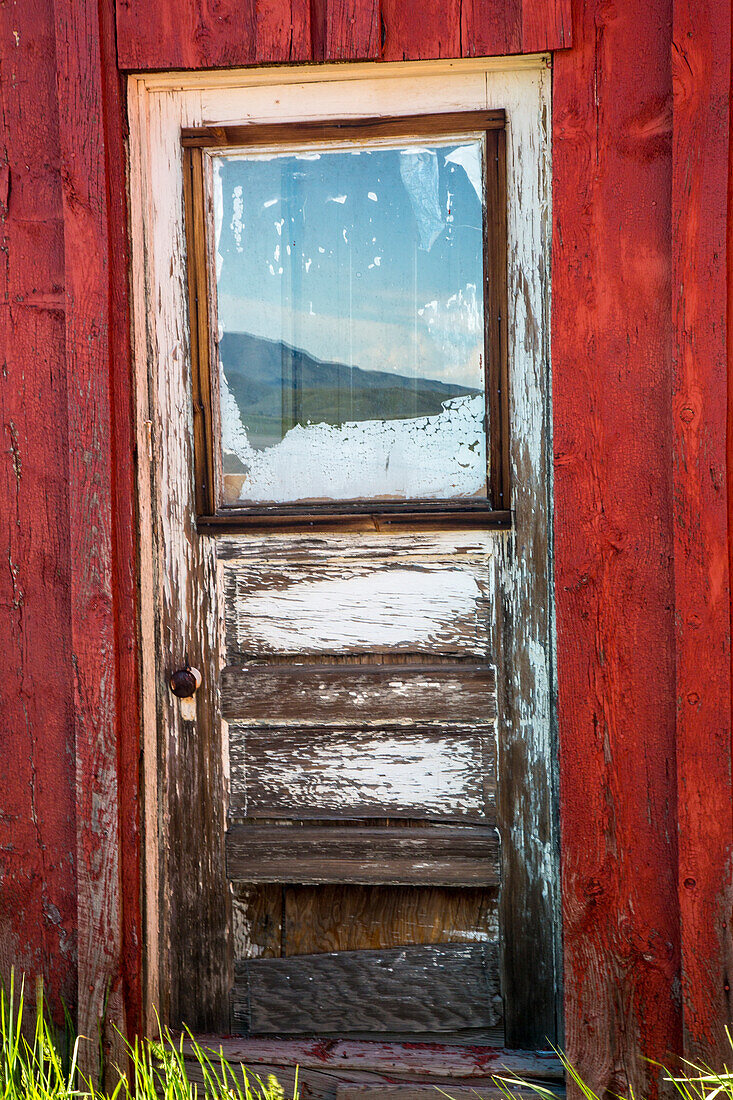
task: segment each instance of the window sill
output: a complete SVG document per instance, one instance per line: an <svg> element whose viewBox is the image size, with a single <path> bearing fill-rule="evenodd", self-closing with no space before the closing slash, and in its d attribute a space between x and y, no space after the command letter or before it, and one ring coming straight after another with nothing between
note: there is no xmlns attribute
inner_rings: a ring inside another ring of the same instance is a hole
<svg viewBox="0 0 733 1100"><path fill-rule="evenodd" d="M223 509L215 514L196 517L199 533L211 535L229 534L256 529L264 530L307 529L351 526L357 528L377 529L402 525L424 529L441 528L459 528L509 529L512 525L512 514L510 510L493 510L487 502L473 502L452 506L439 502L415 502L403 504L355 502L341 505L278 505Z"/></svg>

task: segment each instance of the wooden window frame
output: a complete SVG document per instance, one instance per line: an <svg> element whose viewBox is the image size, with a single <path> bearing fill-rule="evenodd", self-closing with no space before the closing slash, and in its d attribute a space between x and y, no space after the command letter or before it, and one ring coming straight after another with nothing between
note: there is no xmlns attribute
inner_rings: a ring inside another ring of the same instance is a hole
<svg viewBox="0 0 733 1100"><path fill-rule="evenodd" d="M306 526L316 523L341 524L372 516L380 523L422 523L501 528L511 527L507 337L507 204L505 111L483 110L440 114L352 119L341 121L239 125L182 129L184 196L193 412L195 499L198 529L221 534L261 526ZM222 505L218 379L216 344L212 316L216 284L209 241L211 214L207 203L206 156L228 149L274 146L285 149L313 142L363 141L373 138L457 137L480 133L485 135L484 185L485 211L483 243L485 387L488 428L488 498L457 500L415 499L397 503L382 500Z"/></svg>

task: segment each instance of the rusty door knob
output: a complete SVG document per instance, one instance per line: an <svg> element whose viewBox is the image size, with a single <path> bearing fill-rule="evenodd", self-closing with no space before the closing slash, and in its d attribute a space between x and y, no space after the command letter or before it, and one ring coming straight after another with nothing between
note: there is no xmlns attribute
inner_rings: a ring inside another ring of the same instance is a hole
<svg viewBox="0 0 733 1100"><path fill-rule="evenodd" d="M198 670L190 667L177 670L170 676L170 689L174 695L180 698L189 698L194 695L201 682L201 675Z"/></svg>

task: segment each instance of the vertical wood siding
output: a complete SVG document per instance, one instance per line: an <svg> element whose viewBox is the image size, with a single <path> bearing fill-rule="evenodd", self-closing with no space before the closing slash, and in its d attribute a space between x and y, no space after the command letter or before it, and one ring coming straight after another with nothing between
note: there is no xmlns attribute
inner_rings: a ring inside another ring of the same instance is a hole
<svg viewBox="0 0 733 1100"><path fill-rule="evenodd" d="M48 995L62 1023L61 997L73 1012L76 1002L76 910L74 749L72 718L72 672L70 663L68 486L66 432L64 251L53 13L50 3L0 8L1 96L4 130L0 147L0 198L2 346L0 369L0 544L2 548L0 587L3 643L0 649L0 746L0 974L5 981L12 964L45 978Z"/></svg>
<svg viewBox="0 0 733 1100"><path fill-rule="evenodd" d="M559 699L562 861L567 1050L597 1091L650 1096L657 1073L642 1057L666 1060L680 1045L679 946L676 869L673 555L672 530L671 287L670 197L671 151L670 9L667 0L654 0L643 9L592 1L575 6L575 50L555 57L553 94L554 126L553 376L557 635Z"/></svg>
<svg viewBox="0 0 733 1100"><path fill-rule="evenodd" d="M729 1009L730 883L729 573L723 440L726 434L725 226L729 140L725 99L730 89L730 4L659 0L643 6L579 0L573 4L575 49L554 56L553 366L558 629L565 921L564 935L567 1044L572 1058L598 1089L650 1091L653 1071L640 1060L684 1049L714 1057ZM45 972L51 998L75 1006L77 985L77 820L81 828L80 965L97 995L81 1007L85 1021L97 1014L103 969L115 983L124 951L128 1018L135 1020L141 947L137 921L136 700L129 436L122 109L115 88L111 1L92 11L80 0L42 0L1 9L3 140L0 150L3 352L0 374L0 552L4 639L0 680L4 765L0 772L0 966ZM296 0L273 4L117 0L118 61L122 69L212 67L344 57L424 58L556 49L571 45L569 0L381 4ZM96 848L91 805L124 787L119 858L109 843ZM99 945L92 934L98 885L122 874L120 927L98 924ZM89 562L80 529L95 499L96 531ZM105 772L100 788L94 774L97 735ZM82 800L75 806L75 729ZM672 145L670 104L672 67L675 77Z"/></svg>
<svg viewBox="0 0 733 1100"><path fill-rule="evenodd" d="M672 214L674 354L673 369L674 492L677 754L682 1004L685 1055L721 1064L731 1055L723 1024L731 1022L733 874L733 804L731 758L730 594L726 452L728 364L728 316L726 238L728 234L729 120L731 77L731 14L729 4L697 5L686 0L674 0L672 71L674 81Z"/></svg>
<svg viewBox="0 0 733 1100"><path fill-rule="evenodd" d="M159 0L152 5L146 0L117 0L118 60L121 70L192 69L317 60L334 61L504 55L560 49L571 45L570 0L448 0L447 4L429 0L425 4L396 0L288 0L274 5L266 0L250 0L243 6L240 0Z"/></svg>

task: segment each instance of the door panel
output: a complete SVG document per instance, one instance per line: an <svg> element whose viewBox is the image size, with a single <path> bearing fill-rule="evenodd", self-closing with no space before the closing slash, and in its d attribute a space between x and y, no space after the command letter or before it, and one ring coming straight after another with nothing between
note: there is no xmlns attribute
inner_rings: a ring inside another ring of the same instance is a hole
<svg viewBox="0 0 733 1100"><path fill-rule="evenodd" d="M481 821L496 810L496 748L494 727L421 726L393 727L382 725L365 729L328 729L315 732L309 728L252 728L229 722L230 797L228 814L233 818L376 818L383 814L391 818Z"/></svg>
<svg viewBox="0 0 733 1100"><path fill-rule="evenodd" d="M221 679L222 713L227 720L257 724L271 722L277 717L304 725L381 725L385 723L492 723L496 716L495 686L496 676L493 667L477 664L414 666L391 666L384 664L348 666L334 664L313 666L255 665L224 668Z"/></svg>
<svg viewBox="0 0 733 1100"><path fill-rule="evenodd" d="M428 654L484 655L487 651L489 626L485 613L489 573L486 561L470 559L457 563L399 560L345 563L336 561L274 567L269 561L249 570L238 569L235 563L226 563L225 578L227 660L231 663L265 654L306 654L391 653L395 651Z"/></svg>
<svg viewBox="0 0 733 1100"><path fill-rule="evenodd" d="M233 954L239 959L299 955L348 950L389 948L407 945L489 942L499 940L497 888L475 888L339 885L313 886L233 883Z"/></svg>
<svg viewBox="0 0 733 1100"><path fill-rule="evenodd" d="M496 823L497 753L493 542L490 533L446 532L412 534L239 537L218 543L226 659L221 675L222 712L227 721L230 777L226 870L233 888L235 980L232 1027L249 1033L437 1034L499 1040L501 1015L497 943L500 848ZM475 1000L466 1008L467 988Z"/></svg>
<svg viewBox="0 0 733 1100"><path fill-rule="evenodd" d="M498 831L493 827L422 825L414 827L359 825L328 827L308 825L237 824L231 824L227 834L227 871L230 881L295 883L426 884L454 886L498 884L500 875Z"/></svg>
<svg viewBox="0 0 733 1100"><path fill-rule="evenodd" d="M246 1031L261 1034L360 1034L407 1033L432 1034L496 1028L502 1018L497 945L491 944L406 947L391 950L350 952L236 962L235 987L233 998L234 1024Z"/></svg>

